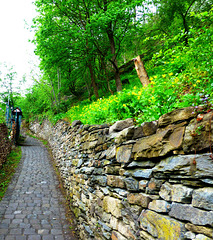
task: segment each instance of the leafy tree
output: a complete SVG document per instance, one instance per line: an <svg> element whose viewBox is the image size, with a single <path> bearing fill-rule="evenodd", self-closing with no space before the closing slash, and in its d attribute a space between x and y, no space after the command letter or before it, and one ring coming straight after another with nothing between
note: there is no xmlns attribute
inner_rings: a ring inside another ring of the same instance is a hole
<svg viewBox="0 0 213 240"><path fill-rule="evenodd" d="M15 67L11 66L7 66L5 62L1 67L2 71L0 74L1 78L0 79L0 98L1 98L3 102L7 103L12 106L14 106L17 99L20 95L19 90L20 92L20 84L15 86L15 82L17 74L14 70L13 68ZM14 90L15 87L15 92Z"/></svg>
<svg viewBox="0 0 213 240"><path fill-rule="evenodd" d="M157 15L155 16L157 21L158 21L158 24L156 24L164 33L168 34L168 30L172 32L180 27L184 32L184 40L186 45L188 45L188 36L190 29L192 21L190 14L193 11L200 11L200 9L210 9L213 2L212 0L180 0L182 1L176 0L155 0L152 2L156 5L157 9Z"/></svg>
<svg viewBox="0 0 213 240"><path fill-rule="evenodd" d="M90 74L91 82L96 98L99 97L96 81L95 67L98 67L96 59L102 59L102 67L107 65L107 61L111 63L114 69L115 75L115 80L117 91L122 89L117 59L120 53L122 43L126 33L132 26L135 15L134 9L137 5L139 1L133 0L129 1L123 0L124 1L100 0L82 0L78 1L74 0L65 1L54 0L56 1L44 0L37 0L35 3L41 15L35 19L36 37L34 41L37 45L37 49L36 53L41 57L41 66L44 71L48 71L49 68L61 69L61 79L66 79L63 84L67 86L67 81L70 82L69 86L70 90L75 85L76 77L80 75L77 70L81 71L84 67L88 68ZM67 79L71 71L76 74L71 79ZM105 72L108 70L105 67Z"/></svg>

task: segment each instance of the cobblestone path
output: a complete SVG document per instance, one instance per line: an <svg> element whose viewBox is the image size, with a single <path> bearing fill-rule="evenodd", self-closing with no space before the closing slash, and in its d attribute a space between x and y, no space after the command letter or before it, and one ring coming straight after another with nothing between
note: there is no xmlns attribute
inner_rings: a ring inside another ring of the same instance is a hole
<svg viewBox="0 0 213 240"><path fill-rule="evenodd" d="M59 182L52 166L48 152L45 147L40 144L37 140L27 137L24 145L22 148L22 160L16 172L13 177L13 179L7 190L6 195L0 203L0 240L26 240L64 240L69 239L76 240L70 228L70 226L66 219L65 213L64 198L59 188Z"/></svg>

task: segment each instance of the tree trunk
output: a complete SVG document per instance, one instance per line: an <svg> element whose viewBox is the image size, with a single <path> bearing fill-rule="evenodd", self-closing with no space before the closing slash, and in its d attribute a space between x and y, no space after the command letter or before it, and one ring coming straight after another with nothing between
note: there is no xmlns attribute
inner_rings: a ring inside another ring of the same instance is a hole
<svg viewBox="0 0 213 240"><path fill-rule="evenodd" d="M61 69L57 68L57 72L58 82L58 103L60 104L61 99L61 95L60 91L61 87L61 75L60 70Z"/></svg>
<svg viewBox="0 0 213 240"><path fill-rule="evenodd" d="M94 92L96 99L99 99L98 89L96 84L95 81L93 70L92 65L91 63L88 63L89 71L90 71L91 81Z"/></svg>
<svg viewBox="0 0 213 240"><path fill-rule="evenodd" d="M117 92L122 91L122 84L121 82L119 70L116 58L115 43L113 33L111 29L111 25L110 23L109 30L107 32L108 37L110 44L111 51L112 55L112 62L115 74L115 80Z"/></svg>
<svg viewBox="0 0 213 240"><path fill-rule="evenodd" d="M136 71L141 83L144 87L148 85L150 82L149 78L143 63L140 57L141 56L138 56L134 59L133 59L135 66Z"/></svg>

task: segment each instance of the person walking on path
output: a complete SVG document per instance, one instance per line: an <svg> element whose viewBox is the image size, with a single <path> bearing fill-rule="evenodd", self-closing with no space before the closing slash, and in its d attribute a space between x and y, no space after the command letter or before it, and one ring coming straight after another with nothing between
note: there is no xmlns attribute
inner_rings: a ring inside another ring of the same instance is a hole
<svg viewBox="0 0 213 240"><path fill-rule="evenodd" d="M27 138L23 147L22 145L22 160L10 184L4 197L0 203L0 240L77 240L77 238L74 234L74 228L76 227L70 225L66 218L66 209L64 204L65 200L59 188L59 182L52 166L47 149L35 139L28 137Z"/></svg>

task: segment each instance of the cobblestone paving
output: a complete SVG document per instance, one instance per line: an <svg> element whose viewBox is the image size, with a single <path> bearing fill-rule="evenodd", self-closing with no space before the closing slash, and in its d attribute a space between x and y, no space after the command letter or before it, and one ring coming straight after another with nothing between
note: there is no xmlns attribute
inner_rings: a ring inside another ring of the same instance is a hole
<svg viewBox="0 0 213 240"><path fill-rule="evenodd" d="M22 160L15 174L11 183L8 188L5 196L0 203L0 240L56 240L70 240L68 239L76 240L70 228L70 226L66 219L65 213L64 198L59 188L59 182L50 161L50 158L45 147L43 146L35 139L27 137L25 144L22 148Z"/></svg>

